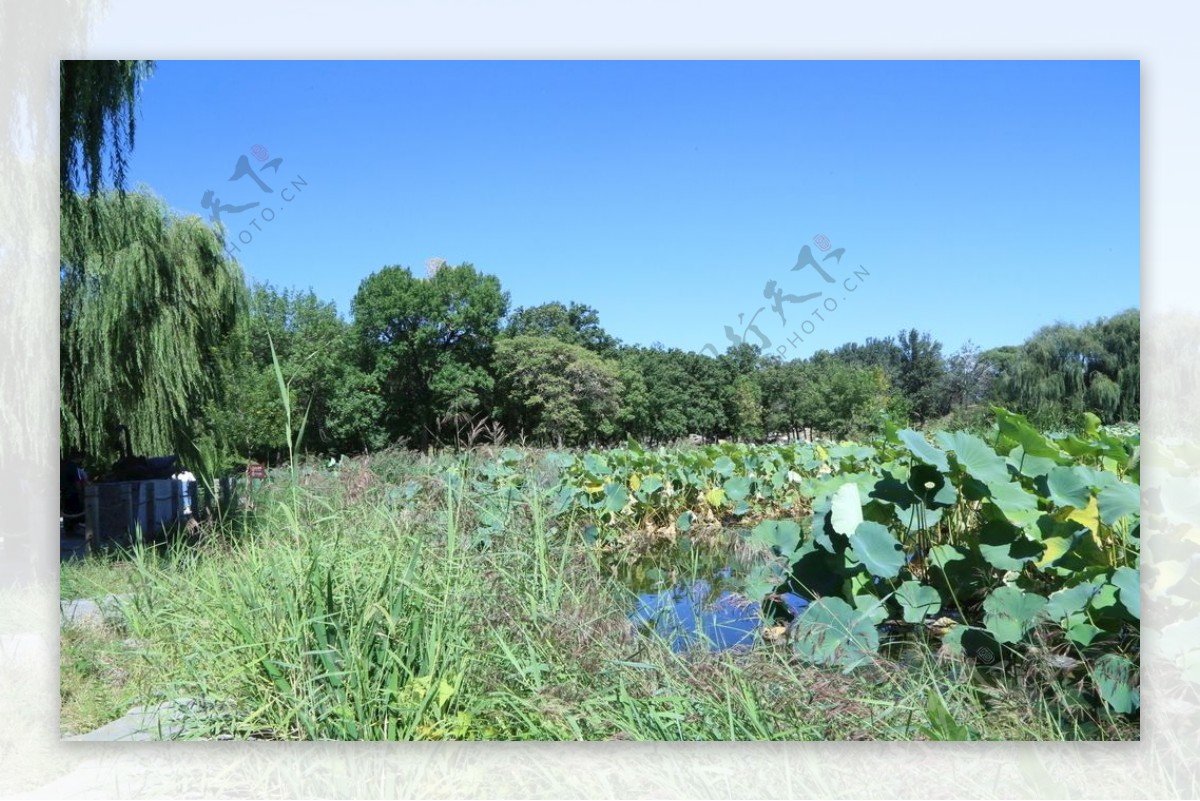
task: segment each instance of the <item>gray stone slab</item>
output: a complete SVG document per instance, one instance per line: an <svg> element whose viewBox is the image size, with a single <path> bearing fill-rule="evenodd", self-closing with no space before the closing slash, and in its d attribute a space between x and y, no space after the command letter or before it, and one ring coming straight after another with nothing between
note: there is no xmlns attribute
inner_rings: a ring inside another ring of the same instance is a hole
<svg viewBox="0 0 1200 801"><path fill-rule="evenodd" d="M183 717L193 703L188 699L178 699L161 703L153 707L136 707L130 710L122 717L88 733L63 738L67 741L113 742L137 742L170 740L177 739L183 731Z"/></svg>
<svg viewBox="0 0 1200 801"><path fill-rule="evenodd" d="M101 625L108 619L122 616L121 609L122 605L131 601L132 596L128 594L114 595L110 594L98 600L88 599L60 600L61 625L81 625L86 624Z"/></svg>

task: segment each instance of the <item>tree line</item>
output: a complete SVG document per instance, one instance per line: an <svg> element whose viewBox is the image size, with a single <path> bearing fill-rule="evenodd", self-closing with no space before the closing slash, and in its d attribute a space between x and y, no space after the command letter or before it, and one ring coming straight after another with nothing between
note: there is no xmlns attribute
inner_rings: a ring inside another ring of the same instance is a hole
<svg viewBox="0 0 1200 801"><path fill-rule="evenodd" d="M665 443L689 437L757 441L780 436L851 436L872 433L885 418L902 425L981 425L992 403L1022 412L1044 428L1072 426L1089 410L1107 422L1138 421L1138 311L1132 310L1082 326L1058 324L1041 329L1022 345L983 351L969 344L948 356L934 337L913 328L788 361L744 342L715 357L668 347L623 344L603 329L596 310L582 303L554 301L508 311L509 300L497 279L462 263L420 278L403 267L385 267L361 282L348 323L313 293L253 286L246 326L248 341L231 385L243 411L224 425L222 436L242 454L264 457L281 447L281 403L268 341L273 342L284 376L289 376L292 408L308 410L304 448L329 453L371 450L398 443L418 446L463 440L465 431L490 440L501 430L508 439L555 446L601 444L632 438L649 443Z"/></svg>
<svg viewBox="0 0 1200 801"><path fill-rule="evenodd" d="M1022 344L983 351L969 344L948 356L932 334L912 328L787 361L744 342L715 357L670 347L623 344L604 329L595 308L573 301L514 308L498 279L468 264L444 265L424 276L400 266L386 266L361 281L347 320L311 290L237 285L238 268L223 259L219 236L197 219L176 219L160 203L135 193L125 200L122 213L137 218L116 229L147 240L136 247L119 238L107 260L65 248L68 239L88 239L88 233L64 228L64 257L90 265L87 270L63 269L63 444L91 451L112 449L109 431L117 422L128 422L141 449L184 454L202 446L226 460L277 460L288 451L281 391L286 391L300 450L324 454L357 453L398 445L417 447L471 441L577 446L636 439L651 444L694 438L760 441L773 437L854 436L872 433L885 419L901 425L982 425L991 403L1022 412L1043 427L1071 426L1088 410L1107 422L1138 421L1139 314L1135 309L1081 326L1061 323L1043 328Z"/></svg>

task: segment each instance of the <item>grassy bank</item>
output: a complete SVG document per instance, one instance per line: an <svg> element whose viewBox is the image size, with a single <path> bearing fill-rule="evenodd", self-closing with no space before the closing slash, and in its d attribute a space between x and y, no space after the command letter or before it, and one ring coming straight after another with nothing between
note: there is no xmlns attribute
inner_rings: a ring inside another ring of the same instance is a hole
<svg viewBox="0 0 1200 801"><path fill-rule="evenodd" d="M62 588L66 597L132 592L123 627L65 633L62 663L64 730L96 725L130 705L183 697L201 700L189 737L366 740L494 739L499 740L1136 739L1136 721L1071 710L1068 685L1031 665L1024 678L986 674L962 659L940 658L918 643L900 644L853 672L805 665L784 642L760 642L748 650L673 652L664 642L636 634L627 617L635 599L612 565L566 517L550 515L552 476L532 469L509 480L477 481L485 454L423 458L396 452L326 470L277 477L254 493L244 526L208 525L199 540L62 565Z"/></svg>

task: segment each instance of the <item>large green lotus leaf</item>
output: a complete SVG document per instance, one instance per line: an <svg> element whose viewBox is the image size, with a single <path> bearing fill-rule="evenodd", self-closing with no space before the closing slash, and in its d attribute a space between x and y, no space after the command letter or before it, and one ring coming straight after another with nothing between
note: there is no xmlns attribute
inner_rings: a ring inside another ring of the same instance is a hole
<svg viewBox="0 0 1200 801"><path fill-rule="evenodd" d="M1117 608L1118 587L1111 583L1100 584L1099 590L1093 597L1091 601L1091 608L1100 614L1106 614Z"/></svg>
<svg viewBox="0 0 1200 801"><path fill-rule="evenodd" d="M774 472L771 477L771 485L773 489L778 490L784 487L787 482L788 476L788 472L786 468L781 468Z"/></svg>
<svg viewBox="0 0 1200 801"><path fill-rule="evenodd" d="M1001 511L1006 519L1017 526L1033 528L1043 513L1038 509L1038 500L1036 496L1028 492L1020 484L1010 481L992 483L988 485L988 496L993 504Z"/></svg>
<svg viewBox="0 0 1200 801"><path fill-rule="evenodd" d="M958 464L970 475L984 484L1000 483L1009 481L1009 473L1006 461L981 439L973 435L960 431L955 433L939 432L937 436L939 443L949 450L954 451Z"/></svg>
<svg viewBox="0 0 1200 801"><path fill-rule="evenodd" d="M1006 437L1021 446L1025 453L1037 457L1045 457L1056 459L1063 457L1061 449L1051 440L1030 424L1024 416L1011 412L999 407L991 407L995 415L1001 436Z"/></svg>
<svg viewBox="0 0 1200 801"><path fill-rule="evenodd" d="M782 565L773 561L765 564L757 565L748 572L743 584L743 591L746 596L755 601L761 603L766 596L775 592L787 580L787 574Z"/></svg>
<svg viewBox="0 0 1200 801"><path fill-rule="evenodd" d="M1019 641L1033 626L1038 616L1047 604L1047 598L1023 591L1016 587L1006 585L993 590L984 601L984 625L1000 643L1014 643Z"/></svg>
<svg viewBox="0 0 1200 801"><path fill-rule="evenodd" d="M1097 635L1101 634L1103 630L1088 622L1086 618L1081 618L1067 628L1067 637L1073 642L1082 647L1090 645Z"/></svg>
<svg viewBox="0 0 1200 801"><path fill-rule="evenodd" d="M1128 465L1132 456L1131 448L1133 443L1127 442L1120 437L1101 430L1098 434L1097 438L1104 447L1106 451L1106 455L1114 460L1121 465Z"/></svg>
<svg viewBox="0 0 1200 801"><path fill-rule="evenodd" d="M1051 593L1043 613L1048 620L1069 626L1079 622L1081 616L1086 616L1086 608L1091 598L1100 588L1096 585L1088 582Z"/></svg>
<svg viewBox="0 0 1200 801"><path fill-rule="evenodd" d="M930 549L927 559L929 565L938 567L944 570L948 564L955 561L966 559L965 555L955 546L947 544L939 544Z"/></svg>
<svg viewBox="0 0 1200 801"><path fill-rule="evenodd" d="M888 618L887 610L882 600L874 595L866 594L855 594L853 598L856 610L871 621L873 625L878 625L883 623Z"/></svg>
<svg viewBox="0 0 1200 801"><path fill-rule="evenodd" d="M937 613L941 607L941 597L936 589L913 580L909 580L902 583L895 591L895 597L903 611L903 620L908 623L921 623L926 617Z"/></svg>
<svg viewBox="0 0 1200 801"><path fill-rule="evenodd" d="M681 513L676 520L676 529L680 532L686 532L690 530L693 518L693 513L690 511L686 511Z"/></svg>
<svg viewBox="0 0 1200 801"><path fill-rule="evenodd" d="M978 501L989 497L989 492L988 485L968 475L962 476L958 483L958 490L965 499L972 501Z"/></svg>
<svg viewBox="0 0 1200 801"><path fill-rule="evenodd" d="M1034 478L1044 476L1058 464L1055 460L1047 457L1034 456L1025 452L1024 447L1018 446L1006 456L1006 463L1023 476Z"/></svg>
<svg viewBox="0 0 1200 801"><path fill-rule="evenodd" d="M870 660L878 651L879 643L878 632L870 617L855 609L840 598L826 597L815 601L794 621L792 630L795 653L802 659L813 664L841 666L846 672Z"/></svg>
<svg viewBox="0 0 1200 801"><path fill-rule="evenodd" d="M911 429L907 428L897 432L897 436L912 454L925 463L934 467L944 473L949 472L950 468L945 452L930 444L921 433Z"/></svg>
<svg viewBox="0 0 1200 801"><path fill-rule="evenodd" d="M1034 564L1040 569L1045 569L1053 567L1069 552L1079 535L1067 537L1046 537L1041 540L1045 550Z"/></svg>
<svg viewBox="0 0 1200 801"><path fill-rule="evenodd" d="M775 549L782 555L791 556L797 549L801 536L801 528L797 522L790 520L768 520L759 524L751 531L750 540L754 544Z"/></svg>
<svg viewBox="0 0 1200 801"><path fill-rule="evenodd" d="M734 502L742 501L749 495L751 488L751 479L741 476L730 478L724 482L724 489L727 497Z"/></svg>
<svg viewBox="0 0 1200 801"><path fill-rule="evenodd" d="M577 460L575 455L569 453L551 452L546 455L544 459L548 466L554 469L565 470L574 466Z"/></svg>
<svg viewBox="0 0 1200 801"><path fill-rule="evenodd" d="M818 547L811 539L801 545L795 552L790 570L793 583L805 597L811 600L821 597L839 595L845 576L843 558L837 554L832 554Z"/></svg>
<svg viewBox="0 0 1200 801"><path fill-rule="evenodd" d="M1002 655L1002 649L993 634L984 629L959 624L950 629L943 638L943 646L948 653L973 659L982 665L991 666L999 662Z"/></svg>
<svg viewBox="0 0 1200 801"><path fill-rule="evenodd" d="M976 599L982 600L987 588L994 580L995 569L984 560L976 547L968 551L966 546L939 545L930 549L926 556L925 565L927 572L924 578L925 582L937 588L946 599L954 599L956 604L973 603Z"/></svg>
<svg viewBox="0 0 1200 801"><path fill-rule="evenodd" d="M610 483L605 485L604 490L605 494L604 503L604 508L611 513L615 514L621 511L625 506L628 501L628 491L623 484Z"/></svg>
<svg viewBox="0 0 1200 801"><path fill-rule="evenodd" d="M1134 684L1135 666L1130 660L1120 655L1110 653L1099 656L1094 665L1093 676L1099 695L1114 712L1121 714L1130 714L1140 706L1140 691Z"/></svg>
<svg viewBox="0 0 1200 801"><path fill-rule="evenodd" d="M558 493L551 511L552 516L562 515L574 505L576 494L582 492L570 486L561 489Z"/></svg>
<svg viewBox="0 0 1200 801"><path fill-rule="evenodd" d="M1055 570L1066 571L1065 575L1092 572L1110 564L1110 557L1100 546L1095 535L1086 527L1080 525L1075 521L1065 520L1059 522L1061 530L1070 530L1074 532L1071 536L1072 540L1069 550L1054 562Z"/></svg>
<svg viewBox="0 0 1200 801"><path fill-rule="evenodd" d="M1101 490L1097 498L1101 520L1106 524L1111 526L1123 517L1131 515L1140 515L1140 486L1123 482Z"/></svg>
<svg viewBox="0 0 1200 801"><path fill-rule="evenodd" d="M590 453L584 457L584 468L591 476L599 478L610 475L611 471L607 462L602 455Z"/></svg>
<svg viewBox="0 0 1200 801"><path fill-rule="evenodd" d="M1026 539L1021 530L1002 520L993 520L985 523L978 533L978 545L980 553L987 562L997 569L1005 571L1020 571L1026 563L1037 559L1043 552L1043 546Z"/></svg>
<svg viewBox="0 0 1200 801"><path fill-rule="evenodd" d="M1068 467L1056 466L1046 476L1046 486L1047 496L1056 506L1083 509L1087 508L1091 498L1091 487L1089 471L1077 467Z"/></svg>
<svg viewBox="0 0 1200 801"><path fill-rule="evenodd" d="M919 500L907 483L899 480L890 473L885 471L882 478L877 482L868 497L892 504L904 510L908 509Z"/></svg>
<svg viewBox="0 0 1200 801"><path fill-rule="evenodd" d="M648 497L659 490L663 489L664 485L661 479L655 476L651 476L642 480L640 490L646 497Z"/></svg>
<svg viewBox="0 0 1200 801"><path fill-rule="evenodd" d="M838 488L833 495L831 503L831 523L836 532L848 536L854 533L863 519L862 505L857 485L853 483L848 483Z"/></svg>
<svg viewBox="0 0 1200 801"><path fill-rule="evenodd" d="M905 511L885 502L873 499L865 503L862 507L863 519L879 523L888 527L898 520L907 517L914 510Z"/></svg>
<svg viewBox="0 0 1200 801"><path fill-rule="evenodd" d="M957 502L958 494L954 486L947 480L946 475L931 465L914 465L908 480L908 485L912 492L917 495L928 508L933 509L952 506Z"/></svg>
<svg viewBox="0 0 1200 801"><path fill-rule="evenodd" d="M1105 451L1105 447L1094 441L1081 439L1074 434L1054 439L1055 444L1072 457L1079 459L1090 458L1101 454Z"/></svg>
<svg viewBox="0 0 1200 801"><path fill-rule="evenodd" d="M1111 579L1111 584L1117 588L1119 600L1134 617L1140 619L1140 571L1122 565L1115 570Z"/></svg>
<svg viewBox="0 0 1200 801"><path fill-rule="evenodd" d="M905 563L905 555L899 541L882 525L869 521L863 521L849 538L854 555L872 574L881 578L895 578Z"/></svg>
<svg viewBox="0 0 1200 801"><path fill-rule="evenodd" d="M1074 472L1080 477L1094 490L1101 491L1109 487L1119 486L1123 480L1115 473L1085 465L1075 465Z"/></svg>
<svg viewBox="0 0 1200 801"><path fill-rule="evenodd" d="M713 463L713 470L720 476L727 477L731 476L735 468L735 464L732 459L726 456L722 456Z"/></svg>
<svg viewBox="0 0 1200 801"><path fill-rule="evenodd" d="M877 453L873 447L865 445L835 445L827 449L831 459L839 463L843 463L864 462L872 458Z"/></svg>
<svg viewBox="0 0 1200 801"><path fill-rule="evenodd" d="M833 539L836 533L833 529L831 519L831 499L826 498L814 504L811 529L814 542L830 553L837 553L840 549Z"/></svg>

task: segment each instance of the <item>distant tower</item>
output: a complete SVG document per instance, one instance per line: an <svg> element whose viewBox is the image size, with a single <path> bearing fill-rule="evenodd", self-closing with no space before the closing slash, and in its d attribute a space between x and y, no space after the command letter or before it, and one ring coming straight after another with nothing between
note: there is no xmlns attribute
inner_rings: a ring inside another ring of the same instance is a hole
<svg viewBox="0 0 1200 801"><path fill-rule="evenodd" d="M446 266L446 259L439 257L428 258L426 262L426 278L432 278L442 267Z"/></svg>

